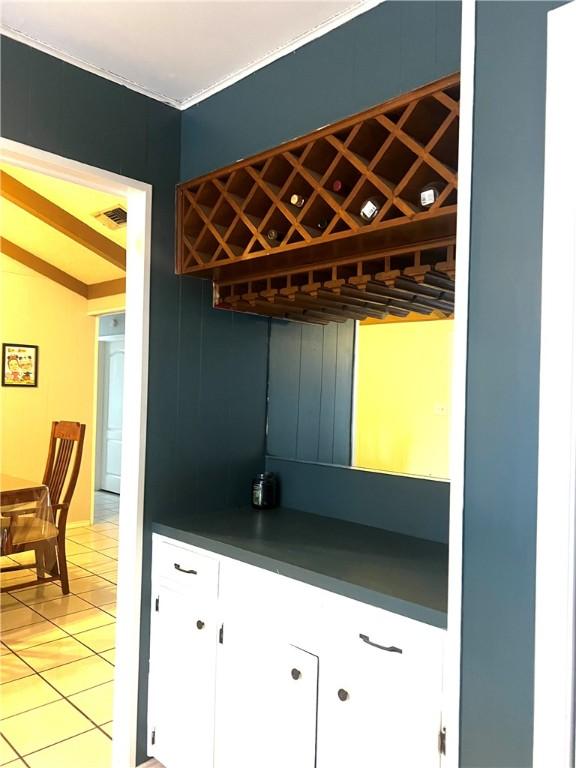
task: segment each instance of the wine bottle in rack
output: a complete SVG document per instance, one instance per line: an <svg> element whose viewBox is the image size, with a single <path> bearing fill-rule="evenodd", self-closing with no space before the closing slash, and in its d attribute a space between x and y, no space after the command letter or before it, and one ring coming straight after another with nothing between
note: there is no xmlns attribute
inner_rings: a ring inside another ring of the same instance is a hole
<svg viewBox="0 0 576 768"><path fill-rule="evenodd" d="M328 226L330 222L330 219L326 217L322 217L316 224L316 229L320 231L324 231Z"/></svg>
<svg viewBox="0 0 576 768"><path fill-rule="evenodd" d="M331 187L332 191L342 196L348 195L349 190L346 184L340 179L335 179L332 183Z"/></svg>
<svg viewBox="0 0 576 768"><path fill-rule="evenodd" d="M291 195L290 199L290 203L294 206L298 208L302 208L304 206L305 202L305 198L301 195L300 195L296 193Z"/></svg>
<svg viewBox="0 0 576 768"><path fill-rule="evenodd" d="M381 208L382 202L380 198L376 197L370 197L365 200L362 204L360 211L360 215L362 219L369 222L373 220L376 216Z"/></svg>
<svg viewBox="0 0 576 768"><path fill-rule="evenodd" d="M285 234L271 227L266 234L267 240L272 243L276 243L277 244L283 240Z"/></svg>
<svg viewBox="0 0 576 768"><path fill-rule="evenodd" d="M420 192L420 204L422 208L428 208L434 204L445 186L445 184L441 182L432 182L425 185Z"/></svg>

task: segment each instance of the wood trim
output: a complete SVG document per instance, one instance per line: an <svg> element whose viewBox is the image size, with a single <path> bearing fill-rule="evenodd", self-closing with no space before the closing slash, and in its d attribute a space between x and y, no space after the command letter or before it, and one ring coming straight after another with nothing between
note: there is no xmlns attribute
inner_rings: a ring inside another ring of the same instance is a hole
<svg viewBox="0 0 576 768"><path fill-rule="evenodd" d="M126 278L120 278L114 280L104 281L99 283L87 285L87 299L93 299L125 293L126 289Z"/></svg>
<svg viewBox="0 0 576 768"><path fill-rule="evenodd" d="M85 298L88 298L88 286L83 282L73 277L58 268L8 240L0 236L0 250L7 256L51 280L72 291Z"/></svg>
<svg viewBox="0 0 576 768"><path fill-rule="evenodd" d="M51 280L87 299L93 299L125 293L126 289L126 282L125 277L93 284L87 284L70 275L5 238L0 237L0 251L7 256Z"/></svg>
<svg viewBox="0 0 576 768"><path fill-rule="evenodd" d="M7 200L21 208L76 242L122 270L126 270L126 250L49 200L15 179L4 171L0 171L0 194Z"/></svg>

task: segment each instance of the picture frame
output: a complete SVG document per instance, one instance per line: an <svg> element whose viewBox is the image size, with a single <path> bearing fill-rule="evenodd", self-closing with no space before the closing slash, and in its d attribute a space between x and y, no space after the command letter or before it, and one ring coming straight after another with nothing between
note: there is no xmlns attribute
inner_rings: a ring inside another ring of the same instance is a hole
<svg viewBox="0 0 576 768"><path fill-rule="evenodd" d="M2 343L2 386L9 387L37 387L38 383L38 369L39 347L36 345L13 343Z"/></svg>

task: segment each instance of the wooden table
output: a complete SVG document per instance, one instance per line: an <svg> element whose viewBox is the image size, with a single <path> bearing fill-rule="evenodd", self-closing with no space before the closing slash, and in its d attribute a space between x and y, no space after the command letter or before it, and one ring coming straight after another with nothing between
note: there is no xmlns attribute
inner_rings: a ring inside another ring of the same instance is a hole
<svg viewBox="0 0 576 768"><path fill-rule="evenodd" d="M1 529L0 550L1 555L9 554L13 551L10 532L12 521L17 517L23 515L29 515L37 521L39 519L51 523L55 522L51 511L48 487L37 481L32 481L0 473L0 525Z"/></svg>

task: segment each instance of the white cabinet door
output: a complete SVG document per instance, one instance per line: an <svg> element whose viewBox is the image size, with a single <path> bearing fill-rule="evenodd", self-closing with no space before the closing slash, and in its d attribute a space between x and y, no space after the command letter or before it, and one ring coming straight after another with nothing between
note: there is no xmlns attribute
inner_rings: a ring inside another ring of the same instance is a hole
<svg viewBox="0 0 576 768"><path fill-rule="evenodd" d="M318 768L349 768L356 765L366 768L438 768L441 759L438 746L441 706L441 685L438 655L433 655L428 664L425 657L404 649L402 653L386 651L359 641L358 650L348 646L340 652L328 652L321 658L319 696L318 743Z"/></svg>
<svg viewBox="0 0 576 768"><path fill-rule="evenodd" d="M216 661L218 631L213 604L199 601L167 584L161 584L153 589L149 700L149 752L167 768L213 768Z"/></svg>
<svg viewBox="0 0 576 768"><path fill-rule="evenodd" d="M318 663L317 657L291 645L280 642L256 632L236 632L232 622L224 622L224 643L219 647L217 681L216 714L215 768L315 768L316 738Z"/></svg>

